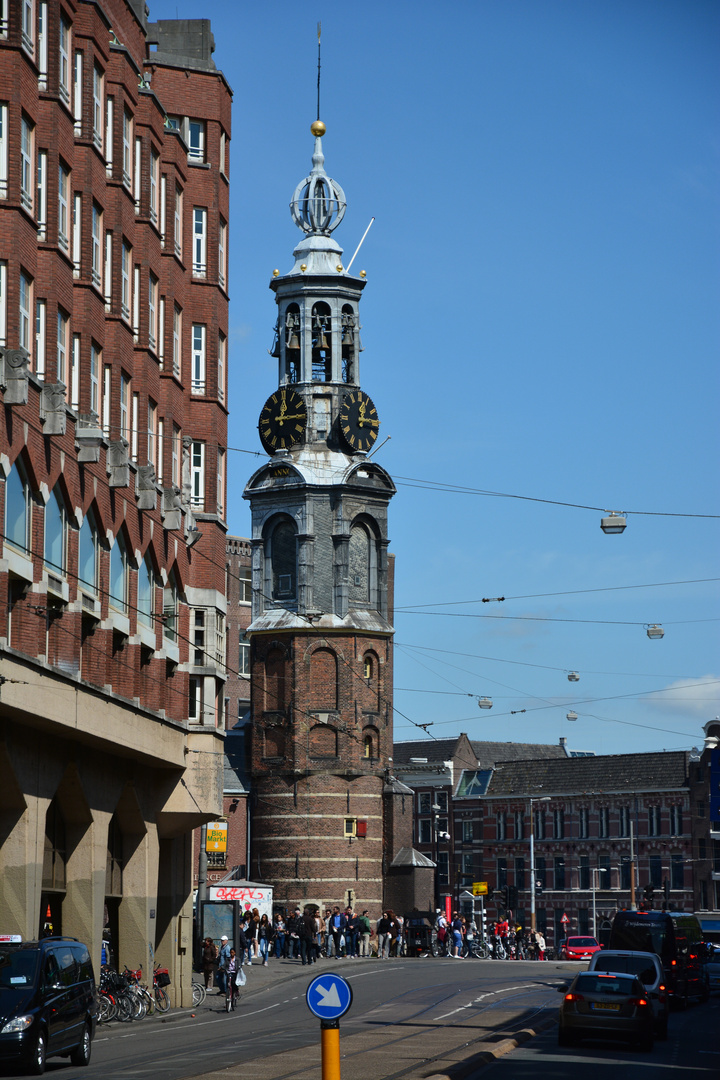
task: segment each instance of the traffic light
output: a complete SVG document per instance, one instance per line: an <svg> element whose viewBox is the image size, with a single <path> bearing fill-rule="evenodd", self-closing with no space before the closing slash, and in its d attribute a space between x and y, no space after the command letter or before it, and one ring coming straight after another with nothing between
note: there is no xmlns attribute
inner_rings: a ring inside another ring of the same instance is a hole
<svg viewBox="0 0 720 1080"><path fill-rule="evenodd" d="M506 885L501 888L502 898L502 904L505 909L507 909L509 905L509 886Z"/></svg>
<svg viewBox="0 0 720 1080"><path fill-rule="evenodd" d="M649 910L653 908L654 886L651 884L647 884L643 890L644 898L640 908L644 910Z"/></svg>
<svg viewBox="0 0 720 1080"><path fill-rule="evenodd" d="M541 895L543 892L543 883L542 879L536 879L535 884L535 891L536 895Z"/></svg>

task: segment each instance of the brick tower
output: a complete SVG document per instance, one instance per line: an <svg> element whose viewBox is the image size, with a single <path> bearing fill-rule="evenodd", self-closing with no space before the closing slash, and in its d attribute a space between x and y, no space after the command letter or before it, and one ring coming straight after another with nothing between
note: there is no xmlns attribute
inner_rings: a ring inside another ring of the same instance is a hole
<svg viewBox="0 0 720 1080"><path fill-rule="evenodd" d="M343 269L342 250L331 236L347 208L342 188L325 174L321 138L326 128L319 120L310 128L315 138L312 172L296 188L291 204L292 217L304 235L294 251L295 264L285 276L276 271L270 284L279 306L274 353L279 363L278 385L260 412L259 435L269 458L251 478L243 495L251 505L253 613L251 626L253 821L249 878L274 885L276 905L353 903L377 910L382 903L384 869L392 855L383 845L383 795L388 757L392 752L392 557L388 557L387 510L395 488L389 475L369 457L378 435L379 421L374 405L359 385L359 301L366 282Z"/></svg>

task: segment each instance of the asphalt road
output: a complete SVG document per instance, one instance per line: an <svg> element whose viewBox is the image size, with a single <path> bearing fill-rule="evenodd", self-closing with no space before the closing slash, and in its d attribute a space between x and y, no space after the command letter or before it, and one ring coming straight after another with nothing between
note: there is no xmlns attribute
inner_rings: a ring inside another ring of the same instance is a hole
<svg viewBox="0 0 720 1080"><path fill-rule="evenodd" d="M320 1025L306 1005L305 992L312 978L332 969L348 980L354 992L352 1008L339 1022L343 1080L407 1080L449 1073L468 1080L478 1072L470 1060L483 1052L511 1049L506 1039L522 1029L541 1031L550 1024L552 1031L534 1038L482 1072L506 1067L506 1077L539 1076L577 1077L579 1067L585 1080L597 1075L587 1070L597 1062L606 1080L610 1061L614 1079L632 1074L662 1063L682 1070L689 1038L693 1044L694 1066L699 1078L707 1071L716 1076L720 1058L712 1044L720 1022L720 999L671 1017L671 1037L667 1043L657 1043L652 1055L588 1044L579 1049L558 1051L553 1020L559 1004L556 988L577 966L555 963L501 962L423 958L382 961L326 961L303 973L299 964L276 962L268 968L248 970L248 984L237 1012L227 1015L222 996L212 994L193 1016L190 1010L174 1010L165 1018L152 1017L135 1024L115 1024L99 1027L89 1068L77 1070L64 1060L49 1060L46 1073L58 1080L143 1080L182 1080L193 1077L230 1080L313 1080L320 1077Z"/></svg>

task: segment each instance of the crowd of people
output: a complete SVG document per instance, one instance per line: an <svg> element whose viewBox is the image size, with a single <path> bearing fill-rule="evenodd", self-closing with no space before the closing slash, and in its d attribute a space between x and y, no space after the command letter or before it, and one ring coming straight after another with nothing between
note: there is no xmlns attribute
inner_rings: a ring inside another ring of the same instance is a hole
<svg viewBox="0 0 720 1080"><path fill-rule="evenodd" d="M206 990L213 980L221 993L225 993L225 980L229 972L254 962L267 966L271 958L300 960L303 966L315 964L320 956L348 959L376 957L383 959L401 955L405 929L403 917L390 909L384 910L374 929L367 909L358 914L350 907L335 906L324 911L296 908L289 915L277 911L272 919L255 908L244 913L236 944L239 949L237 956L224 935L218 947L209 936L203 942L202 967ZM504 919L493 924L488 940L493 957L506 957L510 959L545 959L546 944L542 932L531 932ZM437 938L450 957L461 959L466 941L477 935L477 928L472 920L454 911L450 922L439 910L435 923Z"/></svg>

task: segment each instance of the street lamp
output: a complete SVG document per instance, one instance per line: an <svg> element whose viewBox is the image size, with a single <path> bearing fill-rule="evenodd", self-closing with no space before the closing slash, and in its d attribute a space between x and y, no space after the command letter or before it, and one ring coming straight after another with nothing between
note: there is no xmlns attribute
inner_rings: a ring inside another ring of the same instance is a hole
<svg viewBox="0 0 720 1080"><path fill-rule="evenodd" d="M432 818L434 855L435 869L435 906L436 912L440 907L440 888L439 877L438 854L438 841L439 837L438 828L438 814L442 809L438 803L434 802L431 807L433 817Z"/></svg>
<svg viewBox="0 0 720 1080"><path fill-rule="evenodd" d="M530 814L530 861L531 883L531 901L530 924L531 933L535 933L536 925L536 875L534 859L534 825L533 802L546 802L550 801L550 796L543 796L529 798Z"/></svg>

